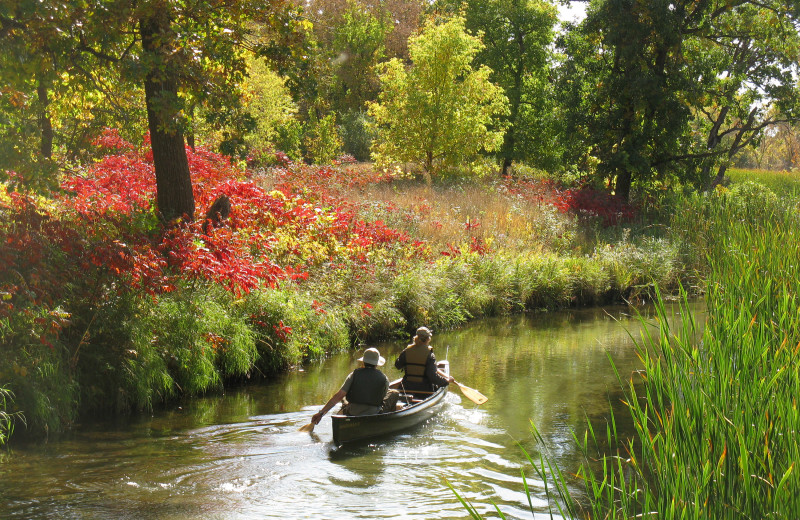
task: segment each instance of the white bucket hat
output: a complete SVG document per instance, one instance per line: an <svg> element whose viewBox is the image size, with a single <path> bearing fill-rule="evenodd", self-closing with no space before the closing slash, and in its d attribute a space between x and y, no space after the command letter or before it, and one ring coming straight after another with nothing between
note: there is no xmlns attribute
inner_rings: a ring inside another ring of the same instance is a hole
<svg viewBox="0 0 800 520"><path fill-rule="evenodd" d="M364 351L363 356L358 360L370 365L381 366L385 364L385 358L382 357L379 352L376 348L369 348Z"/></svg>

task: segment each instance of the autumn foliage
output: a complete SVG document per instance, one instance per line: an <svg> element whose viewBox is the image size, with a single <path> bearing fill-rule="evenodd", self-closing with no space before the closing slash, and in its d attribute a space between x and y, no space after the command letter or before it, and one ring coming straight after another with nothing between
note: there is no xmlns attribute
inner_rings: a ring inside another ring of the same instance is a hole
<svg viewBox="0 0 800 520"><path fill-rule="evenodd" d="M248 171L203 148L187 149L198 216L203 215L223 195L230 199L231 211L221 222L180 220L164 225L156 212L155 176L147 139L138 147L108 130L94 144L106 153L94 164L63 173L59 190L48 198L4 186L0 191L0 341L0 377L16 393L15 408L29 414L40 432L71 423L77 405L122 409L148 407L175 394L198 394L233 378L275 372L333 348L345 348L353 338L383 338L419 321L443 327L462 323L466 318L551 302L557 306L569 301L571 288L581 284L565 279L551 298L525 289L540 286L540 258L522 253L516 272L520 282L505 283L500 275L510 264L488 215L458 207L467 200L401 193L396 201L378 198L378 191L397 193L392 175L343 161L333 166L309 166L288 161L270 170ZM631 210L599 192L560 190L552 183L505 179L501 188L489 187L510 200L523 200L531 207L545 206L611 224L633 216ZM607 291L598 285L598 299Z"/></svg>

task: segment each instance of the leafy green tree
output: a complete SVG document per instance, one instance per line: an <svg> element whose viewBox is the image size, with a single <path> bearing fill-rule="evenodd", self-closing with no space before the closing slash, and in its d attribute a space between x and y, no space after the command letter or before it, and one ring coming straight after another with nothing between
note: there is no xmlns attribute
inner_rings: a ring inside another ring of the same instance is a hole
<svg viewBox="0 0 800 520"><path fill-rule="evenodd" d="M244 82L244 90L246 94L245 106L253 115L256 125L255 129L248 136L248 141L252 148L264 149L273 147L278 137L278 129L287 125L289 121L295 119L297 114L297 107L290 95L285 79L268 67L264 60L251 57L248 61L249 66L247 78Z"/></svg>
<svg viewBox="0 0 800 520"><path fill-rule="evenodd" d="M365 102L374 100L378 91L378 81L374 68L385 56L385 39L389 29L389 25L385 17L378 18L369 11L351 1L341 23L335 31L333 42L334 64L336 80L334 86L335 95L330 100L334 108L343 113L362 110Z"/></svg>
<svg viewBox="0 0 800 520"><path fill-rule="evenodd" d="M721 182L728 167L743 149L756 145L766 129L772 128L779 132L781 127L798 120L800 95L796 77L800 55L800 36L797 25L779 3L743 3L717 17L711 18L706 37L689 39L685 44L687 59L697 80L687 98L693 105L697 121L695 128L702 130L704 138L695 140L692 149L682 160L691 159L697 164L697 184L709 188Z"/></svg>
<svg viewBox="0 0 800 520"><path fill-rule="evenodd" d="M388 58L396 57L402 59L408 59L408 39L419 30L424 11L429 4L426 0L308 0L304 3L306 15L313 25L313 30L316 41L326 48L330 48L343 23L344 15L354 7L364 12L368 12L372 17L387 24L384 43Z"/></svg>
<svg viewBox="0 0 800 520"><path fill-rule="evenodd" d="M587 164L597 160L597 177L612 186L617 194L627 199L635 185L645 190L656 183L667 184L673 179L703 187L713 164L724 163L768 125L762 116L768 104L763 101L771 98L786 107L785 114L790 114L789 103L796 98L790 79L796 70L796 43L783 45L780 41L795 42L797 27L791 3L784 0L709 0L704 2L648 0L593 0L582 23L568 31L559 44L566 55L560 69L559 91L566 116L565 135L571 140L568 161ZM697 140L692 131L706 134L705 142ZM693 118L703 113L707 124Z"/></svg>
<svg viewBox="0 0 800 520"><path fill-rule="evenodd" d="M341 153L342 142L337 129L335 114L330 113L320 119L312 118L307 122L304 143L306 151L305 155L311 161L316 164L327 164L332 162Z"/></svg>
<svg viewBox="0 0 800 520"><path fill-rule="evenodd" d="M56 169L63 158L81 158L81 150L100 129L122 119L121 114L130 109L129 100L114 78L120 75L106 70L107 56L124 51L112 40L103 40L103 52L95 52L86 43L89 38L105 38L104 32L96 32L96 24L83 24L77 32L71 4L10 0L0 5L0 77L4 78L0 100L0 179L8 181L6 172L14 171L17 175L10 181L22 183L29 189L45 189L54 187Z"/></svg>
<svg viewBox="0 0 800 520"><path fill-rule="evenodd" d="M342 116L340 127L343 148L346 153L353 155L356 160L361 161L368 161L370 158L370 148L375 137L375 132L370 118L365 109L360 111L351 111Z"/></svg>
<svg viewBox="0 0 800 520"><path fill-rule="evenodd" d="M476 62L490 67L493 72L491 79L503 88L509 101L509 113L505 119L506 127L503 144L499 152L503 175L507 174L512 161L523 160L542 167L553 167L553 151L559 148L552 138L555 133L551 127L554 114L550 90L549 73L550 47L554 37L554 27L557 21L557 8L547 0L445 0L438 3L442 8L452 12L462 11L466 19L466 28L474 34L482 31L485 48L477 55Z"/></svg>
<svg viewBox="0 0 800 520"><path fill-rule="evenodd" d="M191 122L190 114L195 106L201 106L209 124L228 128L228 136L221 145L226 152L234 153L242 142L239 133L252 123L241 108L240 85L245 73L244 54L251 20L275 20L282 11L283 1L229 2L204 1L188 3L169 0L152 0L133 3L67 0L59 3L11 0L0 7L0 27L3 50L12 52L0 60L3 77L12 79L9 89L29 99L34 89L82 92L87 97L105 98L108 84L121 85L131 93L143 91L157 180L159 212L167 221L185 215L193 217L194 205L184 139ZM60 126L44 119L54 114L49 97L37 95L37 102L0 104L3 116L0 122L4 131L18 121L31 121L31 116L20 116L16 109L33 109L41 137L40 156L48 156L49 130ZM17 66L14 57L24 57L22 67Z"/></svg>
<svg viewBox="0 0 800 520"><path fill-rule="evenodd" d="M614 186L616 193L625 199L629 197L633 180L648 183L654 175L653 162L678 153L691 113L680 94L689 89L689 78L682 74L681 29L668 3L655 0L598 0L590 4L586 19L564 39L566 57L560 91L564 93L563 106L567 107L567 122L566 135L575 140L574 154L589 154L600 162L597 169L600 178Z"/></svg>
<svg viewBox="0 0 800 520"><path fill-rule="evenodd" d="M507 100L501 89L489 80L491 69L485 66L473 68L473 60L483 47L480 38L467 33L464 18L459 16L437 23L433 21L426 24L421 34L409 40L409 51L412 65L407 71L401 60L393 59L382 66L380 78L382 89L377 102L369 104L369 113L374 118L378 136L373 147L373 156L379 164L399 162L416 162L423 166L427 182L431 182L431 174L441 169L472 161L481 150L494 151L502 144L503 130L491 128L497 117L507 113Z"/></svg>

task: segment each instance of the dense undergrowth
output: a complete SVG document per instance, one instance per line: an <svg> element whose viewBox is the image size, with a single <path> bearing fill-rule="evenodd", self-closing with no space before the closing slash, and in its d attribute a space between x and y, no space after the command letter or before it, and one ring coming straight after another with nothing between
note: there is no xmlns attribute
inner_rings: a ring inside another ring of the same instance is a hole
<svg viewBox="0 0 800 520"><path fill-rule="evenodd" d="M475 317L650 297L655 285L675 290L689 266L682 243L630 206L589 187L566 189L546 180L504 179L482 183L453 183L431 189L353 164L321 167L292 164L266 171L247 171L230 165L223 157L203 150L188 151L199 215L223 194L231 200L232 212L219 226L203 220L163 226L153 212L155 181L150 154L109 132L97 144L109 152L91 166L64 175L60 191L48 198L3 187L0 194L0 387L4 389L0 410L0 441L14 429L38 435L68 427L80 413L147 409L172 398L202 394L245 379L263 377L361 342L402 334L422 323L438 328L453 327Z"/></svg>

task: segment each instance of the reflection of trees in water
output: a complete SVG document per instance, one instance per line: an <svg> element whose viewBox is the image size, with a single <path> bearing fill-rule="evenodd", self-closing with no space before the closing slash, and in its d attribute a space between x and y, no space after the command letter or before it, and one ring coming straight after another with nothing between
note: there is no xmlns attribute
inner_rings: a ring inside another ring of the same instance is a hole
<svg viewBox="0 0 800 520"><path fill-rule="evenodd" d="M634 312L626 307L577 310L485 320L465 330L439 335L439 345L444 340L450 347L451 371L456 378L489 396L491 412L510 435L526 444L530 438L530 421L535 424L558 460L574 466L576 453L572 433L583 435L589 419L605 431L605 423L613 407L619 432L633 432L631 420L622 402L622 390L609 358L613 361L623 381L627 381L641 367L632 338L638 338L642 327ZM639 309L647 321L649 308Z"/></svg>

